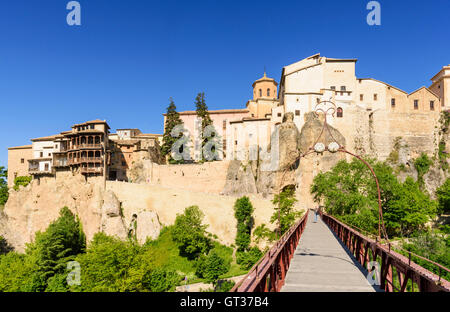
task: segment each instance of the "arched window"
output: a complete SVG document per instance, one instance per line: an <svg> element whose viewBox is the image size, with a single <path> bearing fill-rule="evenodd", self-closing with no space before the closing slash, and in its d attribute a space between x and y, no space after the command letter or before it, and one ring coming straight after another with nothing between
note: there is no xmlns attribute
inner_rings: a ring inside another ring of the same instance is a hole
<svg viewBox="0 0 450 312"><path fill-rule="evenodd" d="M259 89L259 96L262 97L262 89Z"/></svg>
<svg viewBox="0 0 450 312"><path fill-rule="evenodd" d="M270 90L268 87L267 92L267 97L270 97Z"/></svg>
<svg viewBox="0 0 450 312"><path fill-rule="evenodd" d="M343 116L343 109L340 107L338 107L337 110L337 117L342 118Z"/></svg>

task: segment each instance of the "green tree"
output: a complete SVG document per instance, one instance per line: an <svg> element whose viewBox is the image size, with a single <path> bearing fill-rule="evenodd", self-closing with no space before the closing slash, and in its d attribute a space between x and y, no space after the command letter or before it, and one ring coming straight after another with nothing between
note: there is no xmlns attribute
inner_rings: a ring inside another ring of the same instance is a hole
<svg viewBox="0 0 450 312"><path fill-rule="evenodd" d="M407 250L440 264L446 267L450 267L450 236L441 234L436 231L424 231L420 232L416 232L407 242L403 242L402 247ZM439 268L429 262L414 256L412 256L412 261L436 274L441 274L444 279L449 280L450 278L450 273L443 270L439 273ZM409 256L402 251L399 251L406 256Z"/></svg>
<svg viewBox="0 0 450 312"><path fill-rule="evenodd" d="M200 254L208 253L212 246L211 240L207 237L206 232L207 225L203 225L202 222L204 215L197 206L190 206L184 210L184 214L177 214L173 231L172 232L173 239L179 246L181 254L191 259L195 258Z"/></svg>
<svg viewBox="0 0 450 312"><path fill-rule="evenodd" d="M275 195L272 202L276 207L274 212L270 220L271 223L277 223L278 229L282 236L294 223L296 219L301 216L301 212L294 211L294 206L297 201L295 197L295 188L288 186L280 193Z"/></svg>
<svg viewBox="0 0 450 312"><path fill-rule="evenodd" d="M16 252L11 252L0 256L0 292L28 292L33 291L37 288L34 282L34 272L38 269L34 260L29 256L24 254L20 254Z"/></svg>
<svg viewBox="0 0 450 312"><path fill-rule="evenodd" d="M1 206L5 205L7 201L9 196L7 182L7 171L4 167L0 167L0 206Z"/></svg>
<svg viewBox="0 0 450 312"><path fill-rule="evenodd" d="M314 179L311 188L315 201L323 203L326 211L345 222L363 229L374 234L378 232L378 195L375 181L369 169L356 158L350 162L340 161L330 171L318 174ZM388 164L371 159L367 160L372 166L378 178L381 194L381 202L384 219L388 235L408 235L423 226L436 209L436 203L430 199L428 195L422 192L414 181L410 178L403 183L398 182L393 170Z"/></svg>
<svg viewBox="0 0 450 312"><path fill-rule="evenodd" d="M56 274L66 274L67 263L74 260L76 255L84 252L86 247L86 239L79 220L66 206L60 210L60 215L58 219L50 224L45 233L37 232L35 242L31 243L27 245L26 252L36 263L37 269L34 273L34 277L36 282L37 288L33 291L41 291L45 290L48 280Z"/></svg>
<svg viewBox="0 0 450 312"><path fill-rule="evenodd" d="M197 117L201 118L202 140L201 144L202 154L202 162L204 157L208 161L217 160L219 159L220 145L221 141L210 117L207 106L205 102L205 96L204 92L202 92L197 94L195 101Z"/></svg>
<svg viewBox="0 0 450 312"><path fill-rule="evenodd" d="M207 256L202 255L198 258L196 266L196 273L199 277L203 277L207 282L212 283L216 282L220 275L224 274L229 271L230 267L230 263L215 250L217 249L212 249Z"/></svg>
<svg viewBox="0 0 450 312"><path fill-rule="evenodd" d="M149 291L154 292L160 292L173 291L178 284L180 283L181 277L175 270L164 268L158 267L151 270L144 276L144 284Z"/></svg>
<svg viewBox="0 0 450 312"><path fill-rule="evenodd" d="M423 188L424 186L424 182L423 177L428 171L432 163L432 160L428 157L426 153L422 153L421 156L416 159L415 158L414 165L418 174L418 182L420 187Z"/></svg>
<svg viewBox="0 0 450 312"><path fill-rule="evenodd" d="M74 291L105 292L114 292L135 290L131 282L130 269L136 265L135 259L139 253L139 247L128 241L122 241L117 238L108 236L103 233L97 233L91 242L86 253L78 255L76 259L80 264L81 270L81 286L73 286ZM134 279L142 279L143 272L139 272L139 278L134 277Z"/></svg>
<svg viewBox="0 0 450 312"><path fill-rule="evenodd" d="M395 198L387 203L389 208L383 212L386 226L391 234L398 235L407 236L418 230L423 230L426 222L437 213L437 203L429 198L429 196L421 191L417 183L409 176L399 188Z"/></svg>
<svg viewBox="0 0 450 312"><path fill-rule="evenodd" d="M170 98L170 103L167 109L165 125L163 139L163 143L161 147L161 154L168 158L169 163L173 164L182 163L186 160L190 160L190 156L188 146L189 138L184 134L185 130L181 119L178 112L176 111L176 107L174 102L172 98ZM178 149L178 157L173 154L172 149ZM180 158L182 159L175 159Z"/></svg>
<svg viewBox="0 0 450 312"><path fill-rule="evenodd" d="M436 195L439 205L438 213L442 214L450 214L450 180L448 177L445 182L436 190Z"/></svg>
<svg viewBox="0 0 450 312"><path fill-rule="evenodd" d="M252 215L254 209L250 200L246 195L236 200L234 207L235 215L237 222L237 232L235 241L239 251L244 251L248 250L251 242L251 232L254 222Z"/></svg>
<svg viewBox="0 0 450 312"><path fill-rule="evenodd" d="M250 250L243 252L237 252L236 257L236 262L240 265L243 270L248 270L253 267L254 264L259 261L259 259L264 255L258 247L254 246L254 247L250 248Z"/></svg>

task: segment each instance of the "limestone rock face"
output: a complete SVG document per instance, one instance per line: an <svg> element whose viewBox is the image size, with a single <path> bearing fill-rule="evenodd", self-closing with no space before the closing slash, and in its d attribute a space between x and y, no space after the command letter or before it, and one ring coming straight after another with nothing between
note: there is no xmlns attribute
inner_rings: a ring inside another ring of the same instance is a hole
<svg viewBox="0 0 450 312"><path fill-rule="evenodd" d="M24 251L26 243L34 240L35 233L38 231L45 231L49 224L59 217L59 213L60 209L66 206L75 214L79 217L88 241L91 240L95 233L100 231L102 213L101 209L103 197L103 180L100 178L93 178L88 181L81 175L73 175L69 172L60 174L53 178L42 178L39 180L33 180L27 187L22 188L18 191L10 190L9 200L5 206L3 215L4 225L0 224L0 232L4 232L4 235L7 240L16 250L20 252Z"/></svg>
<svg viewBox="0 0 450 312"><path fill-rule="evenodd" d="M145 183L151 180L151 175L153 164L153 162L149 159L143 157L135 160L132 165L129 171L128 176L129 180L133 182L134 183Z"/></svg>
<svg viewBox="0 0 450 312"><path fill-rule="evenodd" d="M241 196L249 193L253 194L257 193L257 189L251 163L246 163L236 160L232 160L228 168L226 179L226 183L222 194L226 195L230 195Z"/></svg>
<svg viewBox="0 0 450 312"><path fill-rule="evenodd" d="M296 160L300 154L299 151L300 143L300 134L297 127L293 121L294 115L290 113L286 113L283 119L283 123L279 127L279 170L284 170L289 169ZM274 148L272 145L271 150Z"/></svg>
<svg viewBox="0 0 450 312"><path fill-rule="evenodd" d="M324 172L330 170L339 160L346 159L346 154L339 152L335 153L325 152L322 154L312 153L300 160L299 166L297 172L297 199L300 199L304 208L311 208L317 205L313 200L312 196L310 193L310 186L313 181L313 177L317 175L320 171ZM300 132L300 149L301 153L307 152L309 148L313 146L316 141L322 143L327 146L332 142L336 142L345 147L346 142L345 138L340 132L330 125L328 125L329 131L325 130L322 132L323 126L323 122L315 113L311 112L306 114L305 115L305 123Z"/></svg>
<svg viewBox="0 0 450 312"><path fill-rule="evenodd" d="M112 191L106 191L104 197L104 202L102 207L102 211L106 216L111 217L117 217L121 215L120 208L120 202Z"/></svg>
<svg viewBox="0 0 450 312"><path fill-rule="evenodd" d="M111 191L106 191L104 197L104 202L102 206L102 211L101 228L102 232L106 234L111 236L115 236L123 240L127 238L128 236L127 230L121 215L120 207L120 203L115 194Z"/></svg>
<svg viewBox="0 0 450 312"><path fill-rule="evenodd" d="M161 225L159 221L158 216L155 211L143 211L137 214L136 231L136 236L137 240L140 244L144 244L148 239L154 240L158 238L161 230Z"/></svg>

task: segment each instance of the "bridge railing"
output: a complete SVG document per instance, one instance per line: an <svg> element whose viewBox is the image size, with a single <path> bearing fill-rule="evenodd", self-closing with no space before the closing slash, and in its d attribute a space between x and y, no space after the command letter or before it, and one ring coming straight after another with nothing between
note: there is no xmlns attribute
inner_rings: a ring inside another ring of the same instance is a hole
<svg viewBox="0 0 450 312"><path fill-rule="evenodd" d="M360 264L365 268L371 261L373 265L375 261L379 264L379 280L380 288L388 292L394 292L414 291L427 292L450 291L450 283L444 279L413 262L408 258L392 250L390 244L386 246L363 235L354 229L331 216L321 212L322 219L349 250ZM374 265L368 271L374 270Z"/></svg>
<svg viewBox="0 0 450 312"><path fill-rule="evenodd" d="M305 215L284 234L259 261L255 264L244 278L234 286L231 292L278 292L284 284L285 279L288 268L306 224L308 216L308 212L305 212Z"/></svg>

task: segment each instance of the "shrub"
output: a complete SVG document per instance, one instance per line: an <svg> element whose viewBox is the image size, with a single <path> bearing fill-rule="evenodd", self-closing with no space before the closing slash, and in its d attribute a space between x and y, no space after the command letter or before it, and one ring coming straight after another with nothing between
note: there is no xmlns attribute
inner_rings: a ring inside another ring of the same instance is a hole
<svg viewBox="0 0 450 312"><path fill-rule="evenodd" d="M144 277L143 284L146 288L152 292L160 292L173 291L180 281L181 277L175 270L163 268L155 268L147 273Z"/></svg>
<svg viewBox="0 0 450 312"><path fill-rule="evenodd" d="M424 181L423 182L423 177L428 171L433 161L429 159L426 153L422 153L420 157L419 157L414 161L414 165L417 171L418 175L418 182L420 187L423 187Z"/></svg>
<svg viewBox="0 0 450 312"><path fill-rule="evenodd" d="M212 283L216 281L220 275L225 274L230 268L230 263L225 260L222 256L220 256L216 249L212 249L207 256L203 255L198 258L196 268L196 274L200 277L205 278L206 281Z"/></svg>
<svg viewBox="0 0 450 312"><path fill-rule="evenodd" d="M294 204L298 201L295 197L295 187L286 187L280 194L276 194L273 199L272 203L276 205L275 211L271 218L271 223L278 223L278 230L283 234L295 223L296 218L300 217L302 213L294 210Z"/></svg>
<svg viewBox="0 0 450 312"><path fill-rule="evenodd" d="M349 163L344 160L339 162L328 172L318 174L314 179L311 188L315 201L324 203L326 211L342 220L372 233L378 233L378 198L376 185L369 169L356 158ZM432 201L427 194L423 193L415 182L409 176L404 183L399 183L391 167L384 163L368 159L378 178L381 194L381 201L384 219L388 235L408 235L423 227L436 210L436 202Z"/></svg>
<svg viewBox="0 0 450 312"><path fill-rule="evenodd" d="M236 283L234 281L228 280L220 280L216 282L215 292L228 292L233 288Z"/></svg>
<svg viewBox="0 0 450 312"><path fill-rule="evenodd" d="M248 270L253 267L253 266L263 255L263 254L259 248L255 246L256 247L252 247L249 251L243 252L238 252L236 255L236 262L240 265L243 270Z"/></svg>
<svg viewBox="0 0 450 312"><path fill-rule="evenodd" d="M74 260L76 255L85 251L86 243L85 235L82 230L80 222L76 216L66 207L60 209L60 215L58 219L50 224L45 233L37 232L35 242L27 244L26 253L35 264L37 268L33 273L34 285L37 287L31 291L44 291L47 286L47 281L53 276L59 274L65 274L66 270L67 262Z"/></svg>
<svg viewBox="0 0 450 312"><path fill-rule="evenodd" d="M436 190L436 195L439 205L438 213L442 214L449 214L450 212L450 180L448 177L445 182Z"/></svg>
<svg viewBox="0 0 450 312"><path fill-rule="evenodd" d="M19 190L19 186L21 186L25 187L31 182L32 178L33 177L25 176L19 176L14 179L14 184L13 188L16 192L17 191Z"/></svg>
<svg viewBox="0 0 450 312"><path fill-rule="evenodd" d="M252 215L254 209L247 195L236 200L234 207L235 215L237 222L237 233L235 241L237 246L238 251L244 251L248 249L251 242L251 230L253 226L254 221Z"/></svg>
<svg viewBox="0 0 450 312"><path fill-rule="evenodd" d="M190 206L184 210L184 214L177 214L172 234L174 241L179 244L179 248L181 253L191 259L195 258L200 254L205 254L211 249L212 245L211 240L207 237L206 232L207 225L203 225L202 222L204 215L197 206Z"/></svg>

